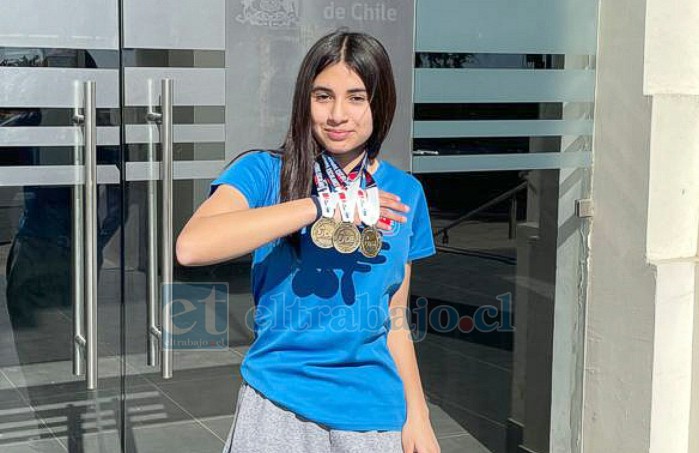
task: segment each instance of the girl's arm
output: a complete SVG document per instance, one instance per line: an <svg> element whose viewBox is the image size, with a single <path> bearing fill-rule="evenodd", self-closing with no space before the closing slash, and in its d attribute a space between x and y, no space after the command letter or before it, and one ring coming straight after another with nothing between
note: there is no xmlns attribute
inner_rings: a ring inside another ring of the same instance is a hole
<svg viewBox="0 0 699 453"><path fill-rule="evenodd" d="M186 266L200 266L213 264L233 259L244 255L269 242L297 231L314 221L316 216L316 207L311 198L305 198L250 210L246 198L235 188L229 185L222 184L216 190L197 210L186 224L178 237L176 245L176 255L179 263Z"/></svg>
<svg viewBox="0 0 699 453"><path fill-rule="evenodd" d="M404 453L441 453L440 447L430 421L429 412L421 382L409 323L408 310L409 284L411 273L411 263L406 263L405 268L405 275L400 287L390 301L390 311L392 327L388 334L387 342L389 350L395 362L403 383L407 406L407 419L400 434Z"/></svg>
<svg viewBox="0 0 699 453"><path fill-rule="evenodd" d="M185 266L201 266L219 263L242 256L269 242L297 231L315 220L317 211L311 197L259 208L250 209L245 197L238 189L222 183L216 190L197 210L178 236L176 247L177 262ZM405 222L406 218L397 212L407 212L408 207L400 202L396 195L380 190L381 215L394 221ZM388 225L380 222L379 228L387 229ZM335 212L339 221L339 211Z"/></svg>
<svg viewBox="0 0 699 453"><path fill-rule="evenodd" d="M412 415L428 418L429 414L421 382L410 328L407 310L409 294L409 285L411 273L411 263L406 263L405 268L405 275L400 287L392 297L389 307L392 327L388 334L387 343L400 375L403 381L407 404L408 416Z"/></svg>

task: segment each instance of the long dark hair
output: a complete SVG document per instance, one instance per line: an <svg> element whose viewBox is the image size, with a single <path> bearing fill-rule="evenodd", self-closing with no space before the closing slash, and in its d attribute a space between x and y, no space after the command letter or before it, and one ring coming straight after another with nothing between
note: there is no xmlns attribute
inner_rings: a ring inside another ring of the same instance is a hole
<svg viewBox="0 0 699 453"><path fill-rule="evenodd" d="M337 63L343 62L357 74L363 82L368 94L373 120L373 131L366 144L368 158L373 159L379 154L380 148L391 126L396 106L396 92L392 68L387 51L377 39L367 34L342 30L338 30L321 38L312 46L301 63L296 82L289 128L284 142L281 147L283 163L281 173L280 202L284 202L309 197L312 190L313 163L322 150L312 134L311 104L311 92L314 80L324 69ZM297 232L288 237L292 244L297 245L299 237Z"/></svg>

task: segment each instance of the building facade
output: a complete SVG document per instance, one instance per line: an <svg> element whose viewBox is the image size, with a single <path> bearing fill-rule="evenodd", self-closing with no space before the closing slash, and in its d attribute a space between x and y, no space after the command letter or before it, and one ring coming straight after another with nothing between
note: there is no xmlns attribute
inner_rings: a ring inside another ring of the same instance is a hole
<svg viewBox="0 0 699 453"><path fill-rule="evenodd" d="M391 55L398 89L398 112L380 157L415 175L425 187L438 255L415 263L410 289L413 337L435 432L443 452L699 452L699 356L696 261L699 221L699 46L692 36L699 9L693 2L578 0L426 0L406 1L228 0L63 0L51 2L26 1L9 6L0 18L0 296L0 451L220 451L232 420L241 362L253 337L254 304L250 290L249 257L202 268L179 267L172 255L173 239L209 191L209 183L227 163L249 148L277 148L286 131L296 70L305 51L318 37L341 26L369 32L381 39Z"/></svg>

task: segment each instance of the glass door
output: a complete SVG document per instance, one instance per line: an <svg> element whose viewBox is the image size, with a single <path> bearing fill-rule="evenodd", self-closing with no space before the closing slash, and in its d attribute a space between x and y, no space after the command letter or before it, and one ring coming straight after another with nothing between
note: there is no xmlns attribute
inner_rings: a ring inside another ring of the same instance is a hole
<svg viewBox="0 0 699 453"><path fill-rule="evenodd" d="M124 447L126 451L220 451L231 423L238 385L234 378L242 353L228 348L228 289L226 271L245 268L240 264L190 270L178 267L174 254L174 243L178 232L207 194L207 185L223 167L225 150L225 1L208 1L205 8L199 2L123 0L123 91L125 172L124 205L128 215L124 225L125 403ZM167 304L169 290L176 302ZM246 337L238 339L239 345L248 342ZM209 323L214 334L206 334ZM239 319L234 310L229 316Z"/></svg>
<svg viewBox="0 0 699 453"><path fill-rule="evenodd" d="M121 240L118 232L122 217L121 196L118 18L116 0L61 0L44 4L33 1L18 3L4 10L0 20L0 235L0 451L120 451L121 414Z"/></svg>
<svg viewBox="0 0 699 453"><path fill-rule="evenodd" d="M581 450L583 366L589 225L589 206L595 88L598 2L569 0L522 0L515 15L510 1L417 0L416 28L415 109L413 170L425 185L438 254L413 269L412 291L417 319L428 319L416 345L425 391L429 399L442 451L495 452L576 452Z"/></svg>
<svg viewBox="0 0 699 453"><path fill-rule="evenodd" d="M168 438L174 451L220 451L222 431L205 425L196 405L232 417L234 382L220 387L229 392L193 402L182 401L179 395L202 396L200 391L192 392L187 373L210 375L205 363L235 364L239 357L231 351L204 357L184 350L173 355L161 354L162 320L172 318L161 311L160 284L174 281L172 249L158 244L173 244L173 221L176 225L192 213L192 186L200 179L212 178L222 167L224 134L223 1L207 3L210 9L195 8L188 2L57 1L48 6L31 1L6 12L0 20L0 174L0 255L3 272L0 282L0 451L159 451ZM161 171L158 163L175 159L174 172ZM172 364L176 362L179 381L164 379L172 376ZM170 216L162 215L163 199L168 201ZM230 401L219 410L211 401Z"/></svg>

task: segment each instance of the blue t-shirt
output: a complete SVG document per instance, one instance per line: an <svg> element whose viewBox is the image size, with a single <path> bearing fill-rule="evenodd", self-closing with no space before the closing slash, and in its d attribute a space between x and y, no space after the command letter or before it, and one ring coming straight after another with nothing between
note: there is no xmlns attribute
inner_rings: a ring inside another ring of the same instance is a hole
<svg viewBox="0 0 699 453"><path fill-rule="evenodd" d="M389 301L402 283L405 263L436 254L427 205L422 185L416 178L385 161L381 161L373 176L380 189L396 194L410 207L406 223L393 222L393 231L383 231L383 246L377 258L366 258L358 251L347 255L315 246L309 237L310 225L301 230L300 252L297 258L287 241L279 238L256 249L253 253L251 282L255 307L255 338L241 365L241 374L247 383L275 403L309 420L332 429L357 431L384 430L401 431L406 419L406 404L403 384L387 345L387 335L391 325ZM281 157L262 150L242 156L213 181L211 191L221 184L234 185L246 198L251 209L279 203Z"/></svg>

